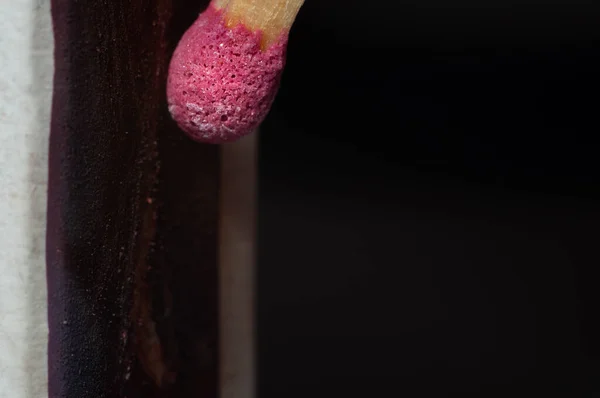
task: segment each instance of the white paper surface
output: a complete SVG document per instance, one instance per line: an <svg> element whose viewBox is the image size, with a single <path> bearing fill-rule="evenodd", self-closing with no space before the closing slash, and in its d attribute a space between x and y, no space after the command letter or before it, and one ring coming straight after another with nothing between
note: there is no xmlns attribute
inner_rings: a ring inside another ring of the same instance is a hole
<svg viewBox="0 0 600 398"><path fill-rule="evenodd" d="M47 183L47 159L53 64L53 44L49 0L0 0L0 398L47 397L47 332L45 257L46 199Z"/></svg>

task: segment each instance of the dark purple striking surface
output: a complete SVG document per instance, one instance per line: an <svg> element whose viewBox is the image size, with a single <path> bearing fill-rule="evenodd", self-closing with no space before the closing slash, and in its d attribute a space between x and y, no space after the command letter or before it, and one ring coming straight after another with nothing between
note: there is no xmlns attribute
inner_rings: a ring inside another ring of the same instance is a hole
<svg viewBox="0 0 600 398"><path fill-rule="evenodd" d="M217 237L218 147L196 144L182 136L166 110L165 85L169 58L179 37L201 9L182 0L134 0L129 2L53 0L52 11L55 39L55 72L50 147L47 240L47 257L49 336L49 397L216 397L217 388Z"/></svg>

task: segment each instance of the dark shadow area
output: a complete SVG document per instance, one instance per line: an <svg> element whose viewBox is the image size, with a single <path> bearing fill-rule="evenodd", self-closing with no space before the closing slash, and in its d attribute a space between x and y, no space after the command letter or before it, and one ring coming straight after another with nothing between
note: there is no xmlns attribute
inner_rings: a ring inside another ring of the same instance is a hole
<svg viewBox="0 0 600 398"><path fill-rule="evenodd" d="M597 381L600 356L597 317L598 226L600 222L600 169L598 165L597 71L600 66L596 7L592 2L548 5L533 1L491 4L382 1L372 8L359 1L307 1L291 34L287 68L278 98L262 130L259 241L259 397L379 396L440 397L469 393L479 397L506 397L520 392L584 398L600 391Z"/></svg>

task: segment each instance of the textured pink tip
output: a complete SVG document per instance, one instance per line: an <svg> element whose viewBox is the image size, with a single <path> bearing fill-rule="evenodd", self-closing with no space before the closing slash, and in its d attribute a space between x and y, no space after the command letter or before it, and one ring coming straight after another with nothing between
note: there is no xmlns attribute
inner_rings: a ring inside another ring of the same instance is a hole
<svg viewBox="0 0 600 398"><path fill-rule="evenodd" d="M211 143L220 143L233 141L253 131L263 121L271 106L278 88L281 75L285 62L285 53L287 42L287 34L282 34L280 40L266 49L260 49L261 33L251 31L241 24L230 29L225 24L222 12L210 5L181 38L171 60L167 85L167 96L170 113L181 129L196 141Z"/></svg>

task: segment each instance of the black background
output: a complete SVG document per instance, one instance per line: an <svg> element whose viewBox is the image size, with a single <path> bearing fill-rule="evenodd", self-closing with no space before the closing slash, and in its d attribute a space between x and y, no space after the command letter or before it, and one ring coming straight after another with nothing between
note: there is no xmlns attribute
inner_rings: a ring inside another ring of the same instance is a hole
<svg viewBox="0 0 600 398"><path fill-rule="evenodd" d="M597 153L600 34L598 7L593 2L493 1L409 1L307 0L291 33L287 67L277 100L261 131L259 265L259 397L264 398L367 396L443 397L469 393L479 397L503 397L521 393L584 397L600 392L598 373L597 280L600 177Z"/></svg>

